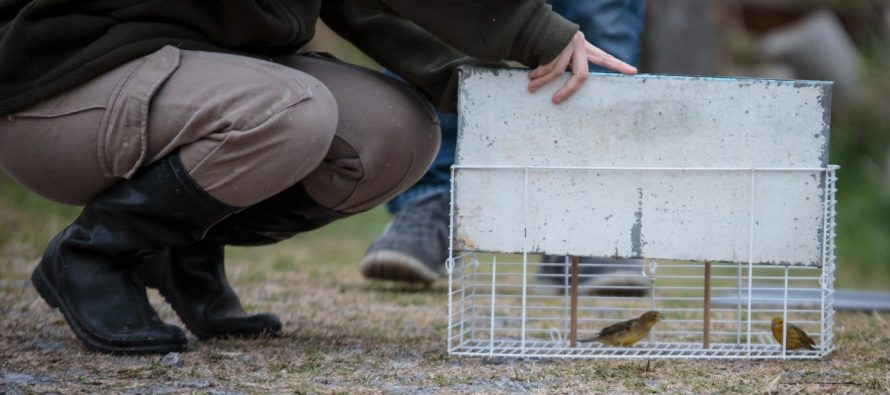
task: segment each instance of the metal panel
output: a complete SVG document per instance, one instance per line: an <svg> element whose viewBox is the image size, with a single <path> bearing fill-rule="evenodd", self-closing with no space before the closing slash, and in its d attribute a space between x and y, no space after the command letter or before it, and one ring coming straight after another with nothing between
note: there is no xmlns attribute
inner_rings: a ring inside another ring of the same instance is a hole
<svg viewBox="0 0 890 395"><path fill-rule="evenodd" d="M557 106L550 103L550 96L563 82L557 81L533 95L527 93L526 71L467 68L462 71L459 100L460 123L455 172L455 249L474 251L517 252L821 265L822 255L831 83L743 79L592 74L585 87L567 102Z"/></svg>

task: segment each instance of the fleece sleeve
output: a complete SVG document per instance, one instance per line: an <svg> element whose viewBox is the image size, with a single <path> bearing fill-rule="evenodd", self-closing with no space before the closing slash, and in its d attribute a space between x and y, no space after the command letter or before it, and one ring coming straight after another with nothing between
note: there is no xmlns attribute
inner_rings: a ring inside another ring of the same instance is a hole
<svg viewBox="0 0 890 395"><path fill-rule="evenodd" d="M441 109L447 112L454 112L457 82L456 67L460 65L505 65L504 60L514 60L530 66L550 62L567 44L579 27L556 14L541 0L426 0L330 0L323 3L322 19L337 32L384 66L392 70L420 89Z"/></svg>

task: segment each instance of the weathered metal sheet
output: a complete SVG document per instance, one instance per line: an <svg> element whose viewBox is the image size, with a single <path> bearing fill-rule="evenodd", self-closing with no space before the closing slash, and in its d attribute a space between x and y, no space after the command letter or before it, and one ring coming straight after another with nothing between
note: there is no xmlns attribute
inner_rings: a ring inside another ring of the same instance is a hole
<svg viewBox="0 0 890 395"><path fill-rule="evenodd" d="M552 105L549 98L562 81L558 81L534 95L527 93L526 71L467 68L462 72L459 101L460 126L456 159L454 233L458 250L563 254L818 265L822 262L823 235L831 89L828 82L592 74L583 89L564 104Z"/></svg>

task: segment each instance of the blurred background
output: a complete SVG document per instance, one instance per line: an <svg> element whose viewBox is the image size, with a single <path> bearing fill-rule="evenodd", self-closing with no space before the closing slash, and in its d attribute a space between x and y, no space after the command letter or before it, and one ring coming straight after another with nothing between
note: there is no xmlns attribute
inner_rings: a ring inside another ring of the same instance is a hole
<svg viewBox="0 0 890 395"><path fill-rule="evenodd" d="M788 79L810 79L835 81L831 127L830 162L841 166L838 183L838 286L890 290L890 73L890 0L658 0L647 2L647 22L644 42L643 71L648 73L741 76Z"/></svg>
<svg viewBox="0 0 890 395"><path fill-rule="evenodd" d="M838 288L890 289L890 122L890 0L649 0L647 6L642 73L829 80L836 81L832 113L830 162L841 166L838 185ZM73 218L79 210L49 202L19 187L4 174L0 173L0 254L36 261L47 240ZM364 247L386 223L387 213L377 208L349 226L363 228L347 231L340 225L336 229L356 238L354 251L347 251L348 261L354 259L356 271ZM317 36L307 49L328 51L346 61L374 68L380 67L319 23Z"/></svg>

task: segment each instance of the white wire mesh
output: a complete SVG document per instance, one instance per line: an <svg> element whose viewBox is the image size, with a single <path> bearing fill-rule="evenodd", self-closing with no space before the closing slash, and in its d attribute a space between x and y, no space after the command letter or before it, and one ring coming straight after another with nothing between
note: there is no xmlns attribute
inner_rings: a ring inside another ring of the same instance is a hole
<svg viewBox="0 0 890 395"><path fill-rule="evenodd" d="M704 264L700 262L637 260L633 264L580 263L576 338L590 337L606 326L636 317L649 310L659 310L665 319L654 327L648 338L631 347L614 347L596 343L579 343L573 348L569 340L571 315L568 258L547 261L525 250L520 254L499 255L470 251L456 251L453 239L449 256L448 353L455 355L481 356L590 358L642 358L811 359L824 357L833 350L833 309L836 167L824 168L824 215L822 263L819 267L769 264L714 262L711 266L708 344L705 348L705 299ZM776 316L803 329L816 343L816 350L785 350L773 336L770 323ZM609 285L607 279L620 280L629 276L603 270L611 267L634 270L632 277L645 279L642 284L629 287L648 293L646 297L600 295L606 291L628 290L629 286ZM757 245L756 234L750 234L751 257ZM752 188L756 171L764 169L738 169L751 172ZM473 170L456 166L452 171ZM781 169L777 171L799 171L794 169Z"/></svg>

